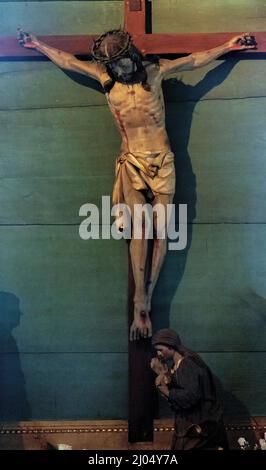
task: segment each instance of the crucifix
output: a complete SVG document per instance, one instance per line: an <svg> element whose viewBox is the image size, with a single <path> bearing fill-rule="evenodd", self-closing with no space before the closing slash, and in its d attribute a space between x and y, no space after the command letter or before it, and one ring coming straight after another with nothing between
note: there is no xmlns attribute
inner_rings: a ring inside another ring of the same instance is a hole
<svg viewBox="0 0 266 470"><path fill-rule="evenodd" d="M165 206L172 203L175 181L173 159L164 125L164 106L161 91L161 81L166 73L184 70L188 70L205 65L225 53L244 50L239 57L246 57L266 51L266 33L256 33L256 39L259 47L255 49L252 34L228 33L186 34L153 34L145 32L148 19L146 9L148 3L144 0L125 0L124 32L116 30L107 33L98 38L92 35L74 36L41 36L36 40L21 31L20 42L26 47L20 48L14 36L1 38L0 47L0 59L33 59L39 57L40 51L63 68L84 73L100 81L106 94L109 106L118 124L122 139L121 153L116 164L116 179L114 188L113 199L118 204L125 202L130 206L136 204L144 204L147 199ZM157 223L150 277L147 282L144 277L147 254L143 238L134 244L132 239L129 255L129 276L128 315L131 341L129 343L129 442L151 441L153 437L153 379L150 367L150 338L152 333L150 315L152 293L159 275L165 252L165 242L158 235L159 229ZM179 56L179 61L163 59L159 61L150 62L144 69L143 63L146 55L174 54ZM88 65L73 56L87 56L89 47L95 60ZM117 219L120 230L124 229L119 212Z"/></svg>

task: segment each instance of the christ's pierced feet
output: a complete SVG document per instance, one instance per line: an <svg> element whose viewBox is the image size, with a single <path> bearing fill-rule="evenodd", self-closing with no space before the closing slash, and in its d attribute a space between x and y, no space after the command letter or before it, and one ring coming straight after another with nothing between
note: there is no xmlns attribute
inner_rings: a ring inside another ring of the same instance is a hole
<svg viewBox="0 0 266 470"><path fill-rule="evenodd" d="M138 305L135 304L134 313L134 319L132 324L130 328L130 341L138 340L138 339L151 337L152 335L152 326L151 321L149 315L145 310L138 308Z"/></svg>

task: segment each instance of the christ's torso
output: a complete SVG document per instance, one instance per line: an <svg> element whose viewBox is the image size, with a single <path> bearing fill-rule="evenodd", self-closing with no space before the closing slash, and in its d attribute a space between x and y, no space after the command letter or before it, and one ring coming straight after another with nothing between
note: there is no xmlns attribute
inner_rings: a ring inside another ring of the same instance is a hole
<svg viewBox="0 0 266 470"><path fill-rule="evenodd" d="M165 127L165 115L164 100L161 85L161 78L158 66L152 64L146 69L148 76L147 82L150 87L150 91L146 91L140 83L129 85L116 82L107 96L108 103L111 111L116 121L122 138L121 152L140 152L167 151L171 150Z"/></svg>

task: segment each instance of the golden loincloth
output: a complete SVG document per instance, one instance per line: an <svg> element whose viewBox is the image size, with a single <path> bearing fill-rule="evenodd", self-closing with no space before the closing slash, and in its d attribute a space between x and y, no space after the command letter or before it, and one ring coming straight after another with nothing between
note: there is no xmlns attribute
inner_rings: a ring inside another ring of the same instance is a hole
<svg viewBox="0 0 266 470"><path fill-rule="evenodd" d="M116 177L113 190L113 204L123 203L127 201L127 190L126 185L123 185L123 173L126 172L128 178L133 188L137 190L150 190L154 195L159 194L175 194L175 179L174 156L172 152L139 153L127 153L119 155L116 161L116 167L115 171Z"/></svg>
<svg viewBox="0 0 266 470"><path fill-rule="evenodd" d="M129 199L128 192L132 187L139 191L146 190L154 196L159 195L174 195L175 191L175 178L174 155L171 151L167 152L161 152L151 152L123 153L119 155L116 161L115 175L116 175L113 191L112 199L113 205L128 203ZM116 211L116 217L119 217L120 212ZM130 183L130 189L128 182Z"/></svg>

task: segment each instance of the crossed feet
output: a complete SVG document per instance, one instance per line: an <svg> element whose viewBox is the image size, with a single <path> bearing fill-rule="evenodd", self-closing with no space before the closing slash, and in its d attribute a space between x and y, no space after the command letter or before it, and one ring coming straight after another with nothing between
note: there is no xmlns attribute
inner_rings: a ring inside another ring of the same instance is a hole
<svg viewBox="0 0 266 470"><path fill-rule="evenodd" d="M146 305L142 303L134 303L134 319L130 328L130 341L137 340L143 338L150 338L152 335L152 325L149 314L149 311Z"/></svg>

